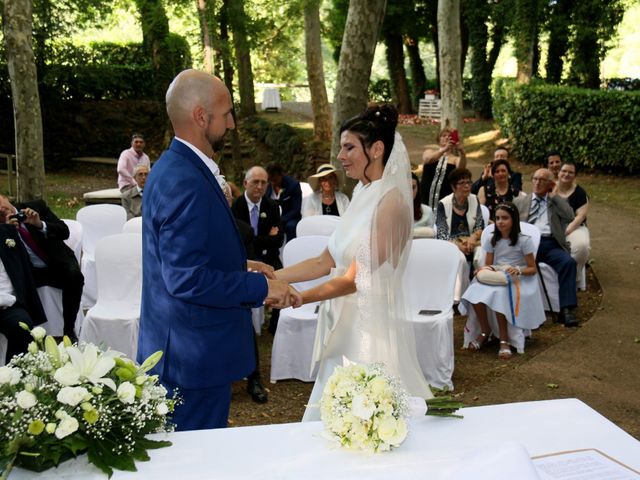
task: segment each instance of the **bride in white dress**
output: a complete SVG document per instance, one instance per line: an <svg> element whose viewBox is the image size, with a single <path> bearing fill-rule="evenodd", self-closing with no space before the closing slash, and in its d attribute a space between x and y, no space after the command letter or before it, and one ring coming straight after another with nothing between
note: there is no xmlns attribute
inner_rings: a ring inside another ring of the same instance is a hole
<svg viewBox="0 0 640 480"><path fill-rule="evenodd" d="M321 301L313 358L320 363L317 378L302 421L320 420L318 404L326 382L336 366L343 364L343 357L358 363L383 362L390 373L400 378L410 395L429 399L432 395L417 360L413 326L408 320L402 285L413 229L411 178L408 154L399 134L395 132L398 115L393 106L376 106L345 122L341 128L341 149L337 157L348 176L358 180L351 202L329 242L328 247L321 255L276 272L276 277L292 283L318 278L331 272L332 279L301 294L303 303Z"/></svg>

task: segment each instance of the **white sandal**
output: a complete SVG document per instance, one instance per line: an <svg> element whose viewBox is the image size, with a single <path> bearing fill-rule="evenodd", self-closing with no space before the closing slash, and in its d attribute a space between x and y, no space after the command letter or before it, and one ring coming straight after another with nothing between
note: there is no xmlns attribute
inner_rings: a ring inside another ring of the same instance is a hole
<svg viewBox="0 0 640 480"><path fill-rule="evenodd" d="M491 340L491 334L484 333L480 333L478 337L474 340L469 343L468 348L469 350L474 351L478 351Z"/></svg>
<svg viewBox="0 0 640 480"><path fill-rule="evenodd" d="M507 341L500 341L500 346L499 350L498 355L499 358L505 360L510 359L512 355L511 347Z"/></svg>

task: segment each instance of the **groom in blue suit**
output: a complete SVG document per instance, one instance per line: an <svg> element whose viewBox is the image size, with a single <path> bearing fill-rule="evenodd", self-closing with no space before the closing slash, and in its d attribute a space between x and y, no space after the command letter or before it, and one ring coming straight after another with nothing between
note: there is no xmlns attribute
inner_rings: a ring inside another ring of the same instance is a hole
<svg viewBox="0 0 640 480"><path fill-rule="evenodd" d="M180 73L170 85L166 95L167 111L175 132L175 138L152 169L147 181L143 198L143 290L138 352L139 362L157 350L165 351L163 357L153 370L168 389L177 389L184 402L176 408L172 419L178 430L189 430L226 427L231 395L231 383L251 373L256 368L250 308L266 303L279 307L289 305L296 294L285 282L274 280L271 268L258 262L247 262L242 241L220 185L219 170L212 158L214 152L222 148L225 131L235 128L230 93L218 78L197 70L187 70Z"/></svg>

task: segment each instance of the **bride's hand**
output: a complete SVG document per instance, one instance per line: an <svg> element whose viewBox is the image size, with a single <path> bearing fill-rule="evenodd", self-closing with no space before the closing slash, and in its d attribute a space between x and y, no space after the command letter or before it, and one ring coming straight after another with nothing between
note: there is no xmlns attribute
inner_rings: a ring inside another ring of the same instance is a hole
<svg viewBox="0 0 640 480"><path fill-rule="evenodd" d="M303 305L303 301L302 294L295 289L294 287L290 286L289 287L289 301L290 305L294 308L298 308L302 306Z"/></svg>

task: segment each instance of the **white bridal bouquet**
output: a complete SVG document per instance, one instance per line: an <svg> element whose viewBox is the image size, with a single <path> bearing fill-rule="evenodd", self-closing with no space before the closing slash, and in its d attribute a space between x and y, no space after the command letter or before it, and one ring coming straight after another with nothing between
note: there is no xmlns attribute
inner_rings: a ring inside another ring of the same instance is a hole
<svg viewBox="0 0 640 480"><path fill-rule="evenodd" d="M0 368L0 479L6 478L14 465L37 471L43 471L83 452L88 452L88 460L111 477L114 469L136 471L134 460L149 460L147 450L169 446L171 442L150 440L144 437L150 433L169 431L173 428L167 417L178 401L176 397L168 398L166 389L158 383L158 377L145 374L161 359L162 352L155 352L139 366L119 352L110 350L102 351L93 344L72 344L66 336L60 345L39 326L30 331L34 341L30 344L28 353L15 356L8 365Z"/></svg>
<svg viewBox="0 0 640 480"><path fill-rule="evenodd" d="M336 367L324 389L320 404L321 418L325 427L325 435L345 447L373 452L387 451L400 445L405 439L408 433L407 418L409 411L407 393L397 379L387 374L383 364L362 365L358 364L351 364Z"/></svg>

